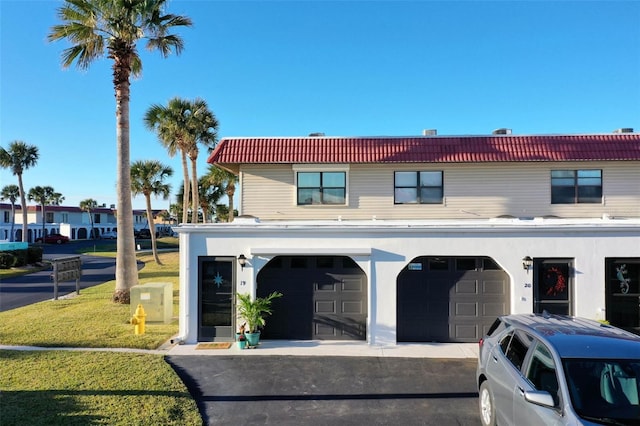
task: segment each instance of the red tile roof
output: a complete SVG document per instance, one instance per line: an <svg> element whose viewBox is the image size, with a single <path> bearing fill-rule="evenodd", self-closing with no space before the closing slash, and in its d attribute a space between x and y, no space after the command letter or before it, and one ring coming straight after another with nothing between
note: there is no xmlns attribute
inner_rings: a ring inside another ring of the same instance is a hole
<svg viewBox="0 0 640 426"><path fill-rule="evenodd" d="M444 163L557 161L640 160L640 134L625 134L516 136L512 135L469 136L383 137L243 137L222 139L208 159L208 163L223 165L285 163Z"/></svg>

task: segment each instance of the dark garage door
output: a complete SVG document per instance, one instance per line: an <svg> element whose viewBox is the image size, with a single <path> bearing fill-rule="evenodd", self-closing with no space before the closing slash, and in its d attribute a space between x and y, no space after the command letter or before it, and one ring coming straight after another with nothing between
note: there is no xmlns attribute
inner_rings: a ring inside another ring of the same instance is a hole
<svg viewBox="0 0 640 426"><path fill-rule="evenodd" d="M283 292L283 297L273 301L273 315L268 317L262 337L266 339L317 340L366 340L367 300L367 281L364 273L351 258L342 256L278 256L270 261L257 275L257 295L262 298L274 291Z"/></svg>
<svg viewBox="0 0 640 426"><path fill-rule="evenodd" d="M509 309L509 276L489 257L420 257L415 259L399 274L397 282L397 342L477 342L488 329L498 315L507 314Z"/></svg>

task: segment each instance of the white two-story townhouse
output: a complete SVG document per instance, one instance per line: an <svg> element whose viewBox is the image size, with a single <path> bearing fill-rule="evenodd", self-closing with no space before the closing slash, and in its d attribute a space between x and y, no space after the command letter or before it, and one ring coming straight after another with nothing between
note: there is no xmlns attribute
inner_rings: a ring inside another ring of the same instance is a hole
<svg viewBox="0 0 640 426"><path fill-rule="evenodd" d="M44 225L43 221L43 210L41 205L27 205L28 241L32 242L42 236L43 232L47 234L58 233L65 235L74 240L91 238L92 228L95 237L116 228L116 218L114 209L103 206L92 209L91 213L74 206L54 205L46 205L44 211ZM23 220L21 206L16 204L15 211L14 241L22 241L22 224ZM1 231L3 239L10 240L10 221L2 222ZM4 213L10 220L10 214Z"/></svg>
<svg viewBox="0 0 640 426"><path fill-rule="evenodd" d="M285 295L273 303L274 312L262 333L265 339L340 340L365 340L372 344L394 344L398 342L476 342L499 314L547 311L609 321L613 324L640 332L640 135L632 132L588 135L515 135L509 133L480 136L369 137L263 137L223 138L207 161L238 174L239 217L232 223L182 225L176 229L180 236L180 339L189 342L232 339L238 326L235 308L237 292L263 296L278 290Z"/></svg>

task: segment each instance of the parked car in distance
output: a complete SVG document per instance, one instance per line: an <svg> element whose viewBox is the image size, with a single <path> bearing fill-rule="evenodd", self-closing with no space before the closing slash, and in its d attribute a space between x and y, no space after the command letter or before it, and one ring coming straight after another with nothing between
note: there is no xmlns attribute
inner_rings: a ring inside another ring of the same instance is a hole
<svg viewBox="0 0 640 426"><path fill-rule="evenodd" d="M486 335L480 340L476 379L479 392L480 417L483 425L640 425L640 336L596 321L566 316L545 314L502 315L493 324Z"/></svg>
<svg viewBox="0 0 640 426"><path fill-rule="evenodd" d="M145 229L141 229L134 233L136 238L143 239L151 239L151 233L149 229L147 228L143 228ZM156 230L156 237L160 236L159 235L159 234Z"/></svg>
<svg viewBox="0 0 640 426"><path fill-rule="evenodd" d="M43 242L49 244L60 244L69 242L69 238L66 236L60 234L54 233L44 236L44 240L42 237L36 239L35 242L41 243Z"/></svg>
<svg viewBox="0 0 640 426"><path fill-rule="evenodd" d="M102 239L117 239L117 232L115 231L110 231L103 233L101 236Z"/></svg>

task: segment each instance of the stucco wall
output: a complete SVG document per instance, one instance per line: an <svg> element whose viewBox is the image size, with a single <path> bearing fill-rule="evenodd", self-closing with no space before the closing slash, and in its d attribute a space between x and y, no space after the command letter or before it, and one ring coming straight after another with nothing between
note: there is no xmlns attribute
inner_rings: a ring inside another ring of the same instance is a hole
<svg viewBox="0 0 640 426"><path fill-rule="evenodd" d="M451 221L393 222L389 221L248 223L185 225L175 228L180 235L180 337L190 343L197 342L198 320L198 256L237 256L243 253L250 261L244 269L237 268L236 291L254 293L256 275L268 261L278 255L345 255L354 259L367 275L369 300L368 342L374 344L396 344L396 282L398 274L411 260L419 256L490 256L509 274L511 282L510 313L532 313L533 307L532 271L524 271L521 258L528 256L535 258L574 258L575 269L573 303L575 315L595 319L604 318L605 298L605 257L640 257L640 220L539 220L530 221L510 220L494 221Z"/></svg>

